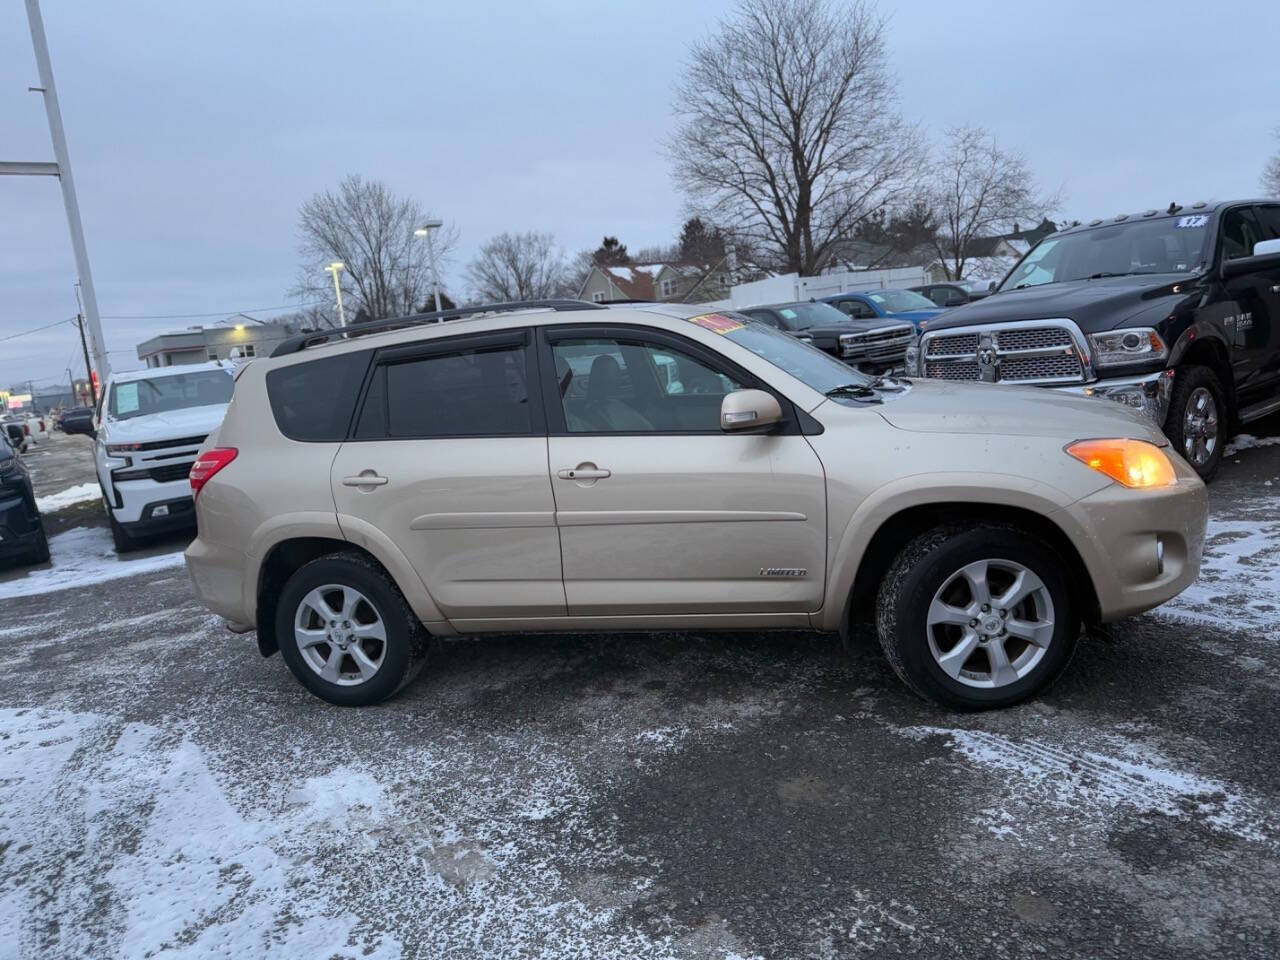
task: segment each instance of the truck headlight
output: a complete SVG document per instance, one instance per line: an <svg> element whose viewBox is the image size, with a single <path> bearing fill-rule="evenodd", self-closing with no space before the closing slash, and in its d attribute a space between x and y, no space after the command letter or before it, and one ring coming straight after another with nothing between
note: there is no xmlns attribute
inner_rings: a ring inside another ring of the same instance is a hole
<svg viewBox="0 0 1280 960"><path fill-rule="evenodd" d="M856 352L855 342L856 338L855 335L846 335L839 335L838 341L841 353L846 356L851 355Z"/></svg>
<svg viewBox="0 0 1280 960"><path fill-rule="evenodd" d="M1160 360L1167 358L1168 348L1160 336L1152 327L1138 328L1123 328L1089 336L1094 356L1094 364L1099 367L1114 366Z"/></svg>
<svg viewBox="0 0 1280 960"><path fill-rule="evenodd" d="M918 340L908 346L905 355L904 363L907 374L912 375L922 375L918 368L919 358L919 349Z"/></svg>

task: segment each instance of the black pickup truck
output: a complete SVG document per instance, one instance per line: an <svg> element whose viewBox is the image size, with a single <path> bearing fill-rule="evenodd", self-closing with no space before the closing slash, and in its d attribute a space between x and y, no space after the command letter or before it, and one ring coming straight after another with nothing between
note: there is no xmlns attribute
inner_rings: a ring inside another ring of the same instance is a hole
<svg viewBox="0 0 1280 960"><path fill-rule="evenodd" d="M1205 480L1215 473L1233 429L1280 409L1280 199L1180 206L1075 225L1044 238L1017 263L991 297L953 309L928 324L907 365L919 376L1034 385L1120 401L1146 411Z"/></svg>

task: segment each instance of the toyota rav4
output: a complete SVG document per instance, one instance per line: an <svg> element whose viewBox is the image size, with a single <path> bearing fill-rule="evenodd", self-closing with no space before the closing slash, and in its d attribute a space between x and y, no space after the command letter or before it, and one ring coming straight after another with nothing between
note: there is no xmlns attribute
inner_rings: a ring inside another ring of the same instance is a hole
<svg viewBox="0 0 1280 960"><path fill-rule="evenodd" d="M254 630L263 655L279 652L302 685L334 704L369 704L395 693L423 666L430 636L495 632L806 628L842 632L871 615L890 664L911 689L948 707L973 709L1011 704L1042 688L1066 666L1083 623L1126 617L1169 599L1196 579L1207 518L1202 481L1148 419L1120 405L964 384L867 376L763 322L670 304L603 308L574 300L450 311L295 338L241 372L224 421L201 449L190 476L200 532L185 554L198 596L236 631ZM681 370L678 391L665 368Z"/></svg>

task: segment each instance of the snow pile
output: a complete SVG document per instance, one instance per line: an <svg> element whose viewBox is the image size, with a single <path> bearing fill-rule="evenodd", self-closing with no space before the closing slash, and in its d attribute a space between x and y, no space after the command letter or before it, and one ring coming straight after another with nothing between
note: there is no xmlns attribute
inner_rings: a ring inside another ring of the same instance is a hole
<svg viewBox="0 0 1280 960"><path fill-rule="evenodd" d="M55 512L70 506L99 499L101 495L100 489L96 483L85 483L42 497L37 497L36 501L39 512L43 514Z"/></svg>
<svg viewBox="0 0 1280 960"><path fill-rule="evenodd" d="M78 527L50 538L52 567L31 570L25 576L0 582L0 599L44 594L77 588L86 584L108 581L183 565L183 553L179 551L151 556L142 556L126 560L116 557L109 533L101 528Z"/></svg>
<svg viewBox="0 0 1280 960"><path fill-rule="evenodd" d="M1260 438L1249 434L1238 434L1226 447L1223 452L1224 457L1233 456L1245 450L1276 445L1280 445L1280 436L1264 437Z"/></svg>

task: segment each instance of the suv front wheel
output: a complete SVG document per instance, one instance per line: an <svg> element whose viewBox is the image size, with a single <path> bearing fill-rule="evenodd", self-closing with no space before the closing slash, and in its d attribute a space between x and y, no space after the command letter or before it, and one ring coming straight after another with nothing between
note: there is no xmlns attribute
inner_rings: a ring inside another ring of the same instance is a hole
<svg viewBox="0 0 1280 960"><path fill-rule="evenodd" d="M388 699L411 681L424 664L429 636L389 576L371 560L355 553L337 553L305 563L289 578L280 594L276 612L276 632L282 657L297 679L313 693L331 703L343 706L366 706Z"/></svg>
<svg viewBox="0 0 1280 960"><path fill-rule="evenodd" d="M877 631L888 660L901 679L916 693L950 709L975 710L1007 706L1025 700L1054 680L1062 672L1073 653L1079 629L1061 559L1036 539L1014 528L982 526L968 529L940 528L915 538L899 553L881 584L877 601Z"/></svg>

